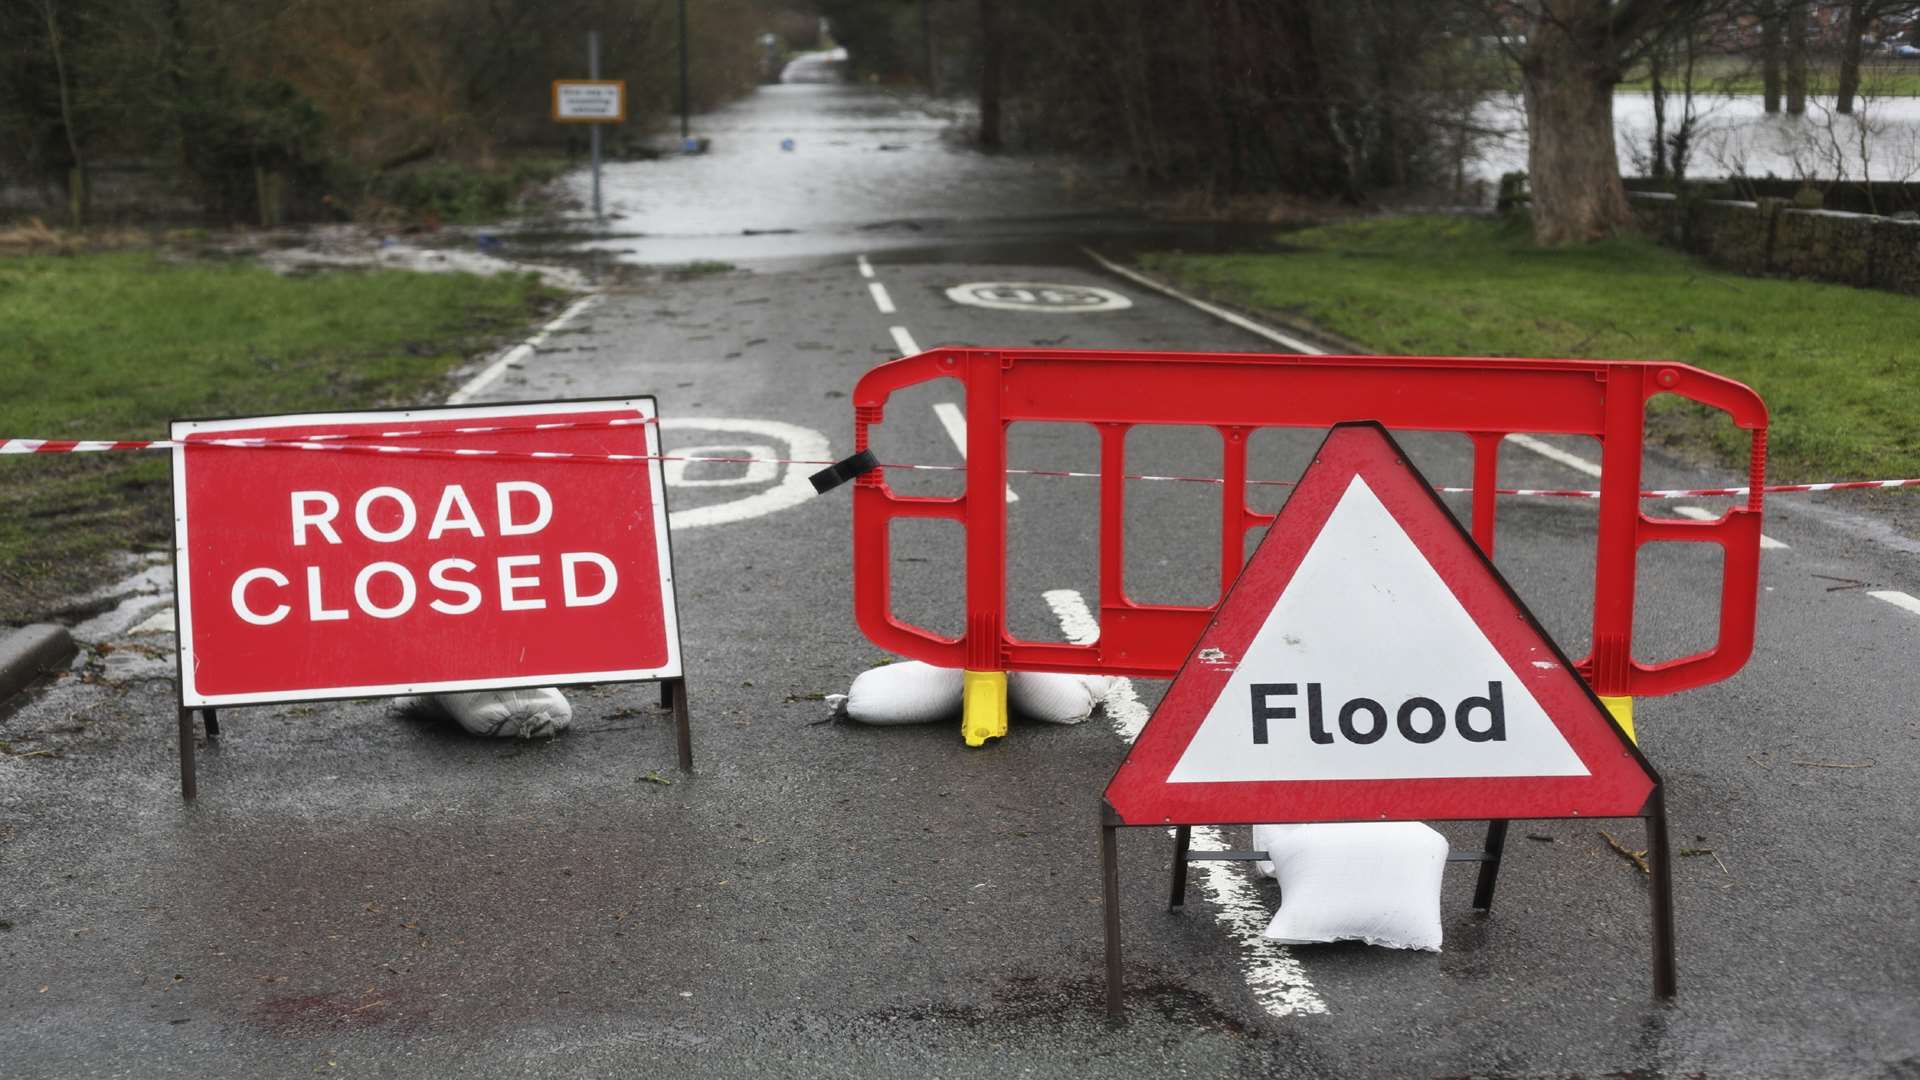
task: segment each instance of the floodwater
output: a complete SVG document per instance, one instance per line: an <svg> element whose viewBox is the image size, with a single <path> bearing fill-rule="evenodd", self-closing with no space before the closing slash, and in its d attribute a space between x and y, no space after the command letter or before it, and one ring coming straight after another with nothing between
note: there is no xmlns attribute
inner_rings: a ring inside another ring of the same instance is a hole
<svg viewBox="0 0 1920 1080"><path fill-rule="evenodd" d="M1765 114L1760 96L1715 94L1696 96L1696 135L1687 174L1694 178L1763 177L1898 181L1920 178L1920 97L1866 99L1852 117L1832 112L1832 98L1814 97L1803 117ZM1495 182L1505 172L1526 169L1527 144L1523 109L1517 94L1490 99L1481 108L1475 120L1505 134L1488 142L1468 172L1473 178ZM1623 172L1647 174L1654 120L1651 93L1621 91L1613 98L1617 148ZM1669 96L1667 130L1671 133L1680 115L1681 100Z"/></svg>
<svg viewBox="0 0 1920 1080"><path fill-rule="evenodd" d="M1101 212L1108 175L1066 158L982 153L969 145L970 117L956 104L882 88L838 82L837 64L826 54L812 54L790 66L781 85L769 85L727 108L695 118L692 134L709 141L707 152L603 165L603 222L586 247L625 262L660 264L823 255L929 244L937 240L1015 238L1073 230ZM582 169L566 177L567 190L583 208L591 205L591 171ZM573 224L591 228L591 214L583 210Z"/></svg>

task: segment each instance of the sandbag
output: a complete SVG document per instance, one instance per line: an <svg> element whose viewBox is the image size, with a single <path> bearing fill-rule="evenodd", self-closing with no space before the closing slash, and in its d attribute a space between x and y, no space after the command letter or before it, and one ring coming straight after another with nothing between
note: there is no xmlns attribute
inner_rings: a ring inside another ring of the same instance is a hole
<svg viewBox="0 0 1920 1080"><path fill-rule="evenodd" d="M1030 719L1059 724L1076 724L1085 721L1094 709L1103 703L1112 683L1108 676L1016 671L1009 676L1009 705L1012 712Z"/></svg>
<svg viewBox="0 0 1920 1080"><path fill-rule="evenodd" d="M433 706L446 714L470 733L485 736L530 738L554 736L570 726L572 715L571 705L557 688L483 691L431 695L428 699Z"/></svg>
<svg viewBox="0 0 1920 1080"><path fill-rule="evenodd" d="M961 669L936 667L919 661L906 661L869 669L855 678L845 702L846 717L856 722L874 725L902 725L958 719L963 697L963 681Z"/></svg>
<svg viewBox="0 0 1920 1080"><path fill-rule="evenodd" d="M1258 825L1251 830L1254 849L1267 851L1270 859L1256 864L1260 872L1279 879L1283 902L1263 936L1290 945L1355 940L1382 947L1436 951L1441 948L1440 890L1448 849L1446 837L1420 822L1367 822L1359 823Z"/></svg>

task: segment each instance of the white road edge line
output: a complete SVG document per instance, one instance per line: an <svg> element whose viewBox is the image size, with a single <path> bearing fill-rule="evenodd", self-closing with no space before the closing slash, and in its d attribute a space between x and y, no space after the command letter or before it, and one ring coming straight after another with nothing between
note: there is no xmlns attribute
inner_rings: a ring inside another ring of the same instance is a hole
<svg viewBox="0 0 1920 1080"><path fill-rule="evenodd" d="M1090 248L1083 247L1082 252L1105 269L1285 347L1295 352L1307 355L1329 355L1325 351L1285 333L1229 310L1194 297L1149 276L1109 260ZM1599 465L1528 435L1514 434L1508 436L1508 441L1592 477L1600 476Z"/></svg>
<svg viewBox="0 0 1920 1080"><path fill-rule="evenodd" d="M964 413L959 406L949 402L938 402L931 407L963 458L967 457L967 424ZM1009 485L1006 489L1006 501L1010 503L1017 502L1019 498Z"/></svg>
<svg viewBox="0 0 1920 1080"><path fill-rule="evenodd" d="M922 351L905 326L890 326L889 332L901 356L912 356Z"/></svg>
<svg viewBox="0 0 1920 1080"><path fill-rule="evenodd" d="M1901 591L1895 590L1876 590L1867 592L1869 596L1888 603L1916 615L1920 615L1920 599Z"/></svg>
<svg viewBox="0 0 1920 1080"><path fill-rule="evenodd" d="M870 278L874 277L874 270L866 255L862 254L857 256L856 261L861 276L865 278Z"/></svg>
<svg viewBox="0 0 1920 1080"><path fill-rule="evenodd" d="M1698 521L1709 521L1718 520L1722 515L1704 508L1689 506L1673 506L1673 512L1683 517ZM1789 545L1763 534L1759 537L1761 550L1782 550L1789 549Z"/></svg>
<svg viewBox="0 0 1920 1080"><path fill-rule="evenodd" d="M882 314L894 314L896 309L884 285L876 281L869 283L869 290L878 309Z"/></svg>
<svg viewBox="0 0 1920 1080"><path fill-rule="evenodd" d="M1209 861L1192 864L1191 871L1213 909L1215 919L1235 941L1242 955L1244 979L1264 1011L1275 1018L1328 1013L1327 1003L1315 990L1302 965L1289 949L1262 936L1271 917L1257 887L1249 877L1226 862ZM1042 593L1070 642L1089 645L1098 637L1098 624L1079 592L1070 589L1056 589ZM1149 716L1127 678L1120 676L1113 681L1103 708L1116 734L1131 745ZM1194 827L1190 845L1196 850L1226 850L1228 846L1215 827Z"/></svg>
<svg viewBox="0 0 1920 1080"><path fill-rule="evenodd" d="M1083 247L1082 251L1102 267L1145 287L1164 294L1257 335L1280 344L1292 351L1308 355L1327 355L1326 351L1234 312L1191 296L1155 279L1107 259L1090 248Z"/></svg>
<svg viewBox="0 0 1920 1080"><path fill-rule="evenodd" d="M529 358L546 339L600 300L603 294L593 293L576 301L524 342L511 348L455 391L447 400L447 404L456 405L467 403L503 375L508 368Z"/></svg>

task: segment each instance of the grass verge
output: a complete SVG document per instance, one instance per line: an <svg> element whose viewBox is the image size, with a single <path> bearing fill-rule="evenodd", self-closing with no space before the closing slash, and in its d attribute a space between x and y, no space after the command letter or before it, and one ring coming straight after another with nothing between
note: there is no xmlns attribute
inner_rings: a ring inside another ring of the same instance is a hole
<svg viewBox="0 0 1920 1080"><path fill-rule="evenodd" d="M1708 56L1700 59L1695 65L1694 84L1696 93L1746 94L1759 95L1765 90L1759 63L1754 59L1738 56ZM1860 91L1866 98L1920 96L1920 61L1880 56L1867 58L1862 64ZM1808 94L1819 97L1830 97L1835 93L1838 82L1838 63L1810 65ZM1651 89L1650 73L1643 63L1629 71L1617 87L1622 90L1647 91ZM1680 73L1671 68L1662 75L1667 92L1680 93Z"/></svg>
<svg viewBox="0 0 1920 1080"><path fill-rule="evenodd" d="M1771 408L1769 478L1783 482L1920 476L1920 430L1911 409L1920 398L1920 366L1909 362L1920 299L1830 284L1737 276L1635 236L1575 249L1533 248L1523 222L1416 216L1338 224L1285 235L1287 253L1219 255L1156 254L1143 261L1149 268L1229 300L1299 318L1382 353L1680 360L1731 377L1756 388ZM1735 429L1671 398L1655 398L1655 434L1682 450L1709 451L1724 461L1744 463L1747 446Z"/></svg>
<svg viewBox="0 0 1920 1080"><path fill-rule="evenodd" d="M289 278L241 261L176 260L161 250L0 258L0 424L0 437L161 439L174 418L438 402L449 371L471 355L524 330L553 296L529 274L492 277L394 272L340 272ZM166 548L172 531L165 454L0 457L0 622L19 623L59 613L61 603L110 577L115 554Z"/></svg>

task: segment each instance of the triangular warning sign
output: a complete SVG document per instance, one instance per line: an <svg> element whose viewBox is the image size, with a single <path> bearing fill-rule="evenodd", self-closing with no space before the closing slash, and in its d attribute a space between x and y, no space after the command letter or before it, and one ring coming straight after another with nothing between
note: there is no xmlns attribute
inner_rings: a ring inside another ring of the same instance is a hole
<svg viewBox="0 0 1920 1080"><path fill-rule="evenodd" d="M1332 430L1106 790L1106 800L1126 825L1639 816L1659 777L1380 424L1348 422Z"/></svg>

